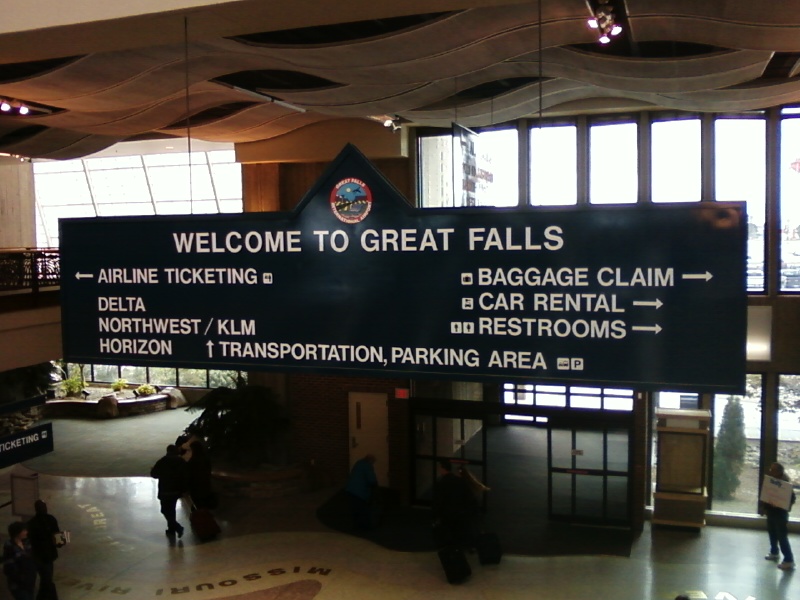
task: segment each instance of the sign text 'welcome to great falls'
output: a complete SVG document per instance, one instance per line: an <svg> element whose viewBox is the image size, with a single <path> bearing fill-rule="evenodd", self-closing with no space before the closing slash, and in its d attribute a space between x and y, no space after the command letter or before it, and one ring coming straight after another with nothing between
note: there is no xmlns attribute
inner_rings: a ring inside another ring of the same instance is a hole
<svg viewBox="0 0 800 600"><path fill-rule="evenodd" d="M293 213L61 220L63 334L66 358L73 362L345 373L381 376L440 377L480 380L520 379L695 390L739 391L744 383L746 312L744 285L745 226L742 204L702 203L655 206L571 207L560 209L413 209L355 148L347 146Z"/></svg>

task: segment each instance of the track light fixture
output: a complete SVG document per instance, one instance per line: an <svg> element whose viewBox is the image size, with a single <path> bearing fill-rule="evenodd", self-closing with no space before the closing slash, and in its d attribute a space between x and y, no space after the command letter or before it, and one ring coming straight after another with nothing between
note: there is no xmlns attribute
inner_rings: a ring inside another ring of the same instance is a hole
<svg viewBox="0 0 800 600"><path fill-rule="evenodd" d="M5 158L9 158L17 160L21 162L31 162L31 158L15 154L6 153L4 152L0 152L0 159Z"/></svg>
<svg viewBox="0 0 800 600"><path fill-rule="evenodd" d="M21 101L9 98L0 98L0 113L11 114L17 114L23 116L27 115L31 113L32 108L25 103ZM41 112L51 112L37 109L32 109Z"/></svg>
<svg viewBox="0 0 800 600"><path fill-rule="evenodd" d="M396 116L388 116L383 122L384 127L391 128L392 132L399 130L401 127L400 118Z"/></svg>
<svg viewBox="0 0 800 600"><path fill-rule="evenodd" d="M598 41L602 44L609 44L612 38L618 35L622 32L622 26L615 21L614 9L610 0L599 0L596 8L587 23L590 28L598 31L599 35Z"/></svg>

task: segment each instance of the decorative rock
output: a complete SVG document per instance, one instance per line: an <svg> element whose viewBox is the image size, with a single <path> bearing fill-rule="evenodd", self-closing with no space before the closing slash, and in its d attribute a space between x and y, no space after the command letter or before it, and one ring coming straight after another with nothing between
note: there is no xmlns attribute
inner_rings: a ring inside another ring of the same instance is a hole
<svg viewBox="0 0 800 600"><path fill-rule="evenodd" d="M118 400L114 394L109 394L99 399L97 405L97 416L100 418L114 418L119 416Z"/></svg>
<svg viewBox="0 0 800 600"><path fill-rule="evenodd" d="M168 387L159 392L168 396L166 407L169 409L174 409L185 406L188 404L186 399L180 389L172 387Z"/></svg>

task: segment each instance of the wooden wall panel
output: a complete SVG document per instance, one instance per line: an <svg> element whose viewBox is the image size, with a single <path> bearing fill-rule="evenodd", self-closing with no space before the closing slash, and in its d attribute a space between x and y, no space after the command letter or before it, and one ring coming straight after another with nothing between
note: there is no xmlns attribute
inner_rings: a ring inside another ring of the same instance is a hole
<svg viewBox="0 0 800 600"><path fill-rule="evenodd" d="M245 212L289 211L295 208L324 173L330 163L315 162L317 163L259 163L242 165L244 202ZM392 158L390 159L376 159L373 163L378 169L409 201L413 202L412 181L409 160L405 158Z"/></svg>
<svg viewBox="0 0 800 600"><path fill-rule="evenodd" d="M280 210L280 195L279 191L280 175L280 165L275 163L242 164L242 183L244 212L270 212Z"/></svg>
<svg viewBox="0 0 800 600"><path fill-rule="evenodd" d="M0 164L0 248L23 248L36 246L35 233L36 229L34 185L32 163L15 161L10 163Z"/></svg>

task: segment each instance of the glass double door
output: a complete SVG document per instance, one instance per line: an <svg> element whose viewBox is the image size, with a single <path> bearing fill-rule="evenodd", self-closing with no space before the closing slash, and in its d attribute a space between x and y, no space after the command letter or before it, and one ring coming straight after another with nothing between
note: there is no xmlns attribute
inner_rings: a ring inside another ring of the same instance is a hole
<svg viewBox="0 0 800 600"><path fill-rule="evenodd" d="M628 525L630 521L629 490L630 443L628 428L576 428L568 426L549 426L548 431L548 513L552 519L610 525Z"/></svg>
<svg viewBox="0 0 800 600"><path fill-rule="evenodd" d="M535 514L540 518L570 522L625 526L630 525L630 430L626 425L614 424L576 426L565 419L556 423L504 423L490 415L482 419L417 413L413 415L413 430L412 496L416 505L430 505L434 484L439 474L437 463L441 459L448 459L464 466L478 479L493 489L481 498L489 517Z"/></svg>
<svg viewBox="0 0 800 600"><path fill-rule="evenodd" d="M485 475L486 443L486 430L482 419L439 416L416 414L414 418L414 485L413 496L417 504L427 505L431 503L434 484L439 475L438 460L447 459L457 465L462 465L481 482Z"/></svg>

